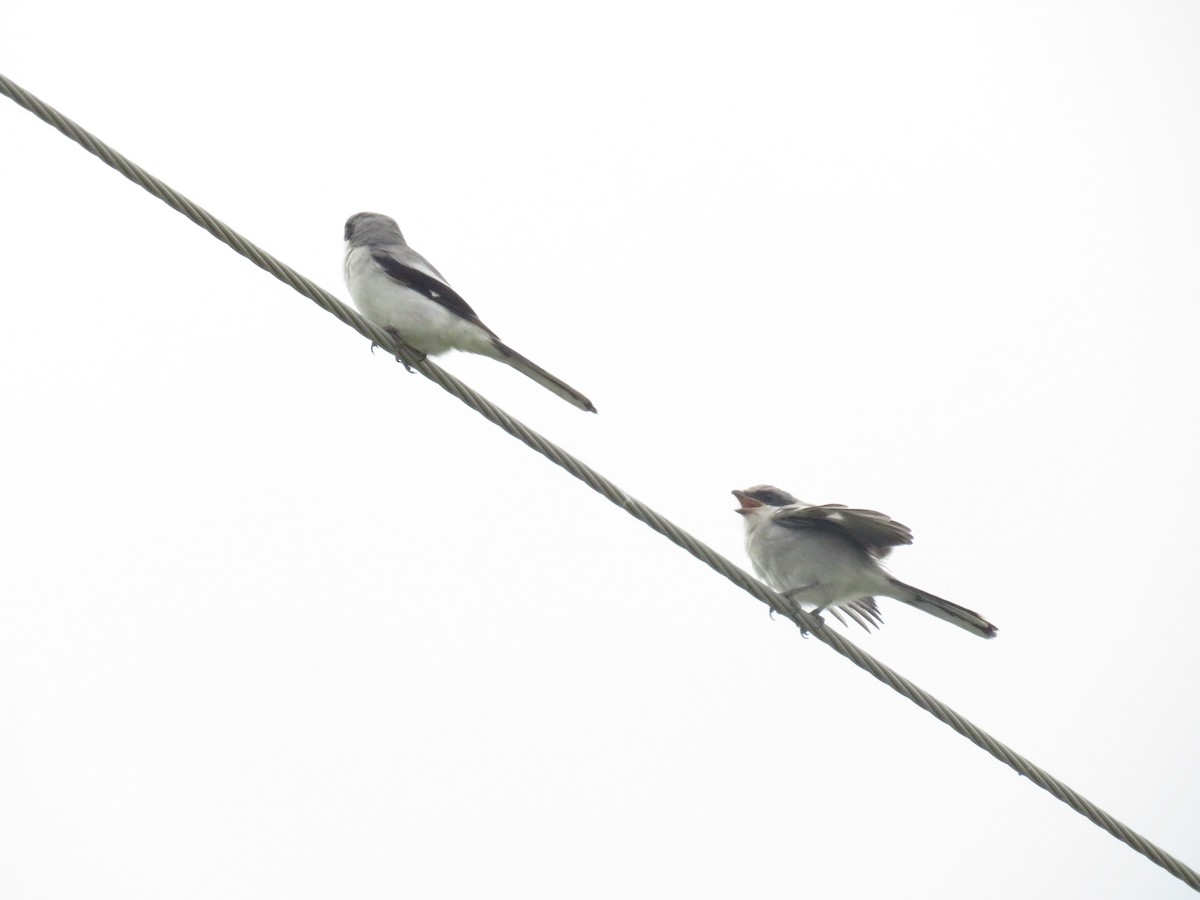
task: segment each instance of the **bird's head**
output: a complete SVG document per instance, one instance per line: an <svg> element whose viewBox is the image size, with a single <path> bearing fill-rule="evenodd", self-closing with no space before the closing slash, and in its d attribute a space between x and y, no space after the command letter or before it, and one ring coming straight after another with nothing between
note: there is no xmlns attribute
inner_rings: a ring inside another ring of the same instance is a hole
<svg viewBox="0 0 1200 900"><path fill-rule="evenodd" d="M744 516L764 508L777 508L796 504L797 500L794 496L787 492L770 485L757 485L743 490L737 490L731 491L741 506L734 511Z"/></svg>
<svg viewBox="0 0 1200 900"><path fill-rule="evenodd" d="M404 243L404 239L396 221L390 217L377 213L361 212L351 216L345 223L344 240L353 246L368 244L378 245Z"/></svg>

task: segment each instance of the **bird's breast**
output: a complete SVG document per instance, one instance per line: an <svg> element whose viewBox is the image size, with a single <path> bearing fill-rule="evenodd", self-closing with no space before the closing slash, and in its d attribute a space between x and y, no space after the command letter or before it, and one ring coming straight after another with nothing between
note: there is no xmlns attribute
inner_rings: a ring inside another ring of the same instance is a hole
<svg viewBox="0 0 1200 900"><path fill-rule="evenodd" d="M475 346L486 340L490 346L490 339L479 326L457 314L436 301L392 278L372 259L368 248L359 247L350 251L345 262L347 287L356 306L363 316L378 326L396 330L403 341L422 353L437 355L452 349L480 352Z"/></svg>

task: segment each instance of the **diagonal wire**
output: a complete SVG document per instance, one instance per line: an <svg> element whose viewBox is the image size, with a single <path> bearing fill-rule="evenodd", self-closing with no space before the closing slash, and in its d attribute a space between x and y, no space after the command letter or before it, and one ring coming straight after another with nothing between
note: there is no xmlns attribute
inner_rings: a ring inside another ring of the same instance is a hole
<svg viewBox="0 0 1200 900"><path fill-rule="evenodd" d="M916 685L829 628L822 627L818 619L788 604L783 598L700 541L627 493L596 471L512 417L441 368L402 345L327 292L238 233L0 73L0 91L217 238L389 352L393 353L496 425L542 455L770 607L939 720L1200 893L1200 874L1104 811L1040 767L1020 755Z"/></svg>

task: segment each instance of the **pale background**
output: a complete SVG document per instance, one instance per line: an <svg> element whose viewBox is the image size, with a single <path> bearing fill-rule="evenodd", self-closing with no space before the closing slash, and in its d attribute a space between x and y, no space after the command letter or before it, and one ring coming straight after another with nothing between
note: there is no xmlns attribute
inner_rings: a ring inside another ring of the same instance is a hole
<svg viewBox="0 0 1200 900"><path fill-rule="evenodd" d="M746 564L730 489L769 480L807 499L879 508L914 528L917 544L893 555L897 576L986 614L1001 630L990 643L885 599L883 632L852 639L1168 850L1200 866L1200 606L1195 571L1200 445L1200 12L1193 3L479 4L204 5L10 3L0 33L0 70L341 297L341 225L357 210L387 212L505 340L592 397L601 414L588 417L490 360L446 357L448 369L740 564ZM362 339L5 99L0 104L0 423L0 895L9 898L793 898L1193 897L1186 887L760 605Z"/></svg>

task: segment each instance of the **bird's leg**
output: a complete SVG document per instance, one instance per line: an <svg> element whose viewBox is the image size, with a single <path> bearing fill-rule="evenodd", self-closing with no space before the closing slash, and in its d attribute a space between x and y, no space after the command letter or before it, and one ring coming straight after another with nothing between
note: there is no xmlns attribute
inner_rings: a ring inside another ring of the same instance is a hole
<svg viewBox="0 0 1200 900"><path fill-rule="evenodd" d="M829 607L827 606L818 606L808 614L812 616L820 623L820 627L824 627L824 620L821 614ZM830 608L830 611L837 615L836 609ZM844 625L845 623L839 615L839 620Z"/></svg>
<svg viewBox="0 0 1200 900"><path fill-rule="evenodd" d="M815 582L812 584L806 585L781 592L784 597L790 600L794 600L795 595L799 594L816 586Z"/></svg>
<svg viewBox="0 0 1200 900"><path fill-rule="evenodd" d="M792 595L803 591L813 586L814 585L808 585L803 587L792 589L787 591L779 592L782 597L789 602L794 611L796 604L792 602ZM769 609L769 616L773 618L775 611L774 606Z"/></svg>

